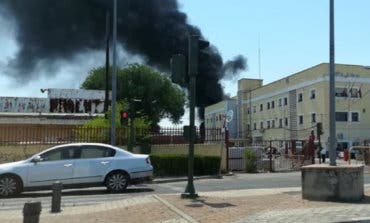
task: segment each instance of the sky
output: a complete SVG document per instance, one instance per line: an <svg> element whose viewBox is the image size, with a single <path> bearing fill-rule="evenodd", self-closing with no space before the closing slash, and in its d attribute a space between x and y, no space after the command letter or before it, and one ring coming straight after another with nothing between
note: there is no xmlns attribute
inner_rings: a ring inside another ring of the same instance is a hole
<svg viewBox="0 0 370 223"><path fill-rule="evenodd" d="M329 0L282 0L278 1L266 0L179 0L180 10L187 14L189 23L200 28L205 38L215 45L225 61L231 59L240 54L247 58L248 69L232 80L225 80L221 82L226 93L233 97L237 90L237 80L241 78L262 78L266 84L321 63L329 61ZM12 80L7 74L4 68L5 64L16 54L18 47L15 38L17 29L9 19L0 16L0 41L1 45L0 56L0 96L47 97L40 92L40 88L78 88L91 68L97 65L96 61L102 61L104 65L104 51L89 51L89 58L86 54L76 55L75 62L60 61L61 70L51 79L43 75L36 79L19 83ZM335 0L335 31L336 63L370 65L370 14L368 10L370 6L370 0ZM76 73L84 74L76 77Z"/></svg>
<svg viewBox="0 0 370 223"><path fill-rule="evenodd" d="M329 62L329 0L241 0L180 0L182 10L188 14L189 22L200 27L205 37L217 46L225 61L240 53L248 58L248 70L242 73L238 78L262 78L264 85L323 62ZM335 0L335 63L366 65L370 65L370 15L367 11L370 7L370 0ZM234 96L237 90L237 80L222 82L226 92Z"/></svg>

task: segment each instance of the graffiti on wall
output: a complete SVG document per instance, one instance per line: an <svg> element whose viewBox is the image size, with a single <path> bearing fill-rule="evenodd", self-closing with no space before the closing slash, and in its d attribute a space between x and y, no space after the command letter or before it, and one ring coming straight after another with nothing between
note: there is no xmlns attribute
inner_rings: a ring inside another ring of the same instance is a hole
<svg viewBox="0 0 370 223"><path fill-rule="evenodd" d="M101 90L68 89L45 89L48 93L48 98L38 98L16 97L0 97L0 112L27 113L88 113L104 113L104 107L105 91Z"/></svg>
<svg viewBox="0 0 370 223"><path fill-rule="evenodd" d="M50 113L103 113L104 111L104 101L97 99L93 100L89 99L70 99L60 98L56 98L54 99L50 99Z"/></svg>
<svg viewBox="0 0 370 223"><path fill-rule="evenodd" d="M37 113L42 112L44 113L49 111L49 99L43 98L35 98L13 97L0 97L0 112L8 112L29 113Z"/></svg>

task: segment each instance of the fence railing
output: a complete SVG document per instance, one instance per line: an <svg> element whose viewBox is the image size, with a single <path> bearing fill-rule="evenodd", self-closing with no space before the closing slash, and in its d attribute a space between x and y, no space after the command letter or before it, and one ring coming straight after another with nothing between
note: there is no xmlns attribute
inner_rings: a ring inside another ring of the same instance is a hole
<svg viewBox="0 0 370 223"><path fill-rule="evenodd" d="M0 127L0 144L54 144L78 142L89 142L110 143L110 128L74 126L40 126L27 126L7 125ZM183 128L178 128L166 127L155 130L135 128L135 140L138 144L142 143L153 144L184 144L188 143L187 139L184 136ZM222 138L220 129L208 129L200 130L199 127L196 131L196 136L195 143L211 143L220 142ZM116 128L116 145L126 145L129 143L130 135L130 128L126 127Z"/></svg>
<svg viewBox="0 0 370 223"><path fill-rule="evenodd" d="M281 171L294 171L299 170L301 166L308 165L312 163L312 159L308 156L307 157L306 142L304 141L290 140L270 140L266 141L263 141L249 145L238 146L237 144L241 145L244 143L237 142L233 142L234 144L230 145L228 156L229 168L231 170L236 170L245 171L248 160L245 159L245 154L246 150L253 150L256 155L256 167L259 172L269 171L273 172L274 171L280 172Z"/></svg>

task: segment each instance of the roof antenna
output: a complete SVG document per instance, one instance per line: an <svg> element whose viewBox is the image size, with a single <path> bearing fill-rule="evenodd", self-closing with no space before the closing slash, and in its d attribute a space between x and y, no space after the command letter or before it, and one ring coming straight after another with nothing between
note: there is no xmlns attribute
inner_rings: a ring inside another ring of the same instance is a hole
<svg viewBox="0 0 370 223"><path fill-rule="evenodd" d="M259 71L259 79L261 79L261 56L260 41L260 34L258 34L258 65L259 69L258 67Z"/></svg>

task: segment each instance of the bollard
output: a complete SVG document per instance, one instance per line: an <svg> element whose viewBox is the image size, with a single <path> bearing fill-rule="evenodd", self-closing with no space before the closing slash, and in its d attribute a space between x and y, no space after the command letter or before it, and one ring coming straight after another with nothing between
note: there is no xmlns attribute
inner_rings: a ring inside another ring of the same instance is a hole
<svg viewBox="0 0 370 223"><path fill-rule="evenodd" d="M52 194L51 211L53 213L57 213L61 211L61 199L62 183L61 183L58 181L54 183L52 187Z"/></svg>
<svg viewBox="0 0 370 223"><path fill-rule="evenodd" d="M23 213L23 223L39 223L39 218L41 211L41 203L40 201L38 202L27 202L24 204Z"/></svg>

